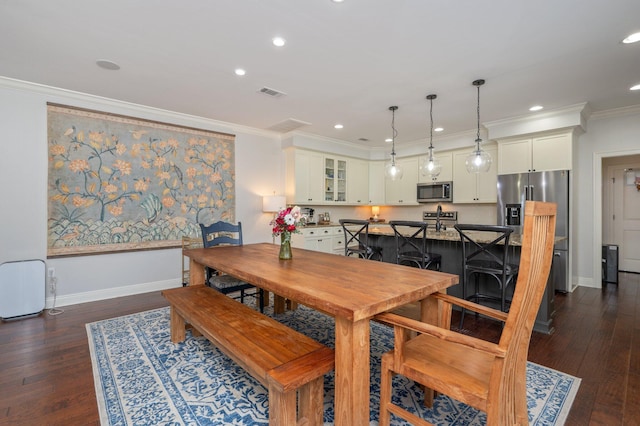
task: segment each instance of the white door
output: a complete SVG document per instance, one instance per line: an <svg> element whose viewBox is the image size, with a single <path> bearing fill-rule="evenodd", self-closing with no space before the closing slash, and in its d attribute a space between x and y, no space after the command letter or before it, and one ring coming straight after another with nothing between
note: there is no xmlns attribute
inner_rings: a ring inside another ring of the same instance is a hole
<svg viewBox="0 0 640 426"><path fill-rule="evenodd" d="M619 268L620 270L640 273L640 192L635 185L626 185L624 177L624 169L620 168L615 168L615 178L613 208L613 227L615 243L619 245ZM640 163L635 168L640 176Z"/></svg>

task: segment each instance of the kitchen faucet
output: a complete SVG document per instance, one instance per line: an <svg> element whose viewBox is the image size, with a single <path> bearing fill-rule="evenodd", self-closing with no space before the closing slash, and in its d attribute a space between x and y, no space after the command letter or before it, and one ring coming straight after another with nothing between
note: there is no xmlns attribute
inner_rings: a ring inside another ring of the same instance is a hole
<svg viewBox="0 0 640 426"><path fill-rule="evenodd" d="M440 217L442 213L442 208L440 204L438 204L436 214L436 221L435 228L436 232L440 232L441 230L442 225L441 222Z"/></svg>

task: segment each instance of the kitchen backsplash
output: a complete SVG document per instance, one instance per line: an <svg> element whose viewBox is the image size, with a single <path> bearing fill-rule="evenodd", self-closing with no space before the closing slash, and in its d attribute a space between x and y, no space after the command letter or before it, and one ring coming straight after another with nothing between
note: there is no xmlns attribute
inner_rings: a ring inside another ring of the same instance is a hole
<svg viewBox="0 0 640 426"><path fill-rule="evenodd" d="M484 224L495 225L497 220L496 213L496 204L463 204L441 203L443 211L448 211L453 210L458 211L458 222L463 223ZM379 218L388 220L422 220L422 213L425 211L436 211L437 203L429 203L416 206L380 206ZM372 216L371 210L371 206L305 206L315 208L315 217L328 211L332 222L336 223L341 219L367 219Z"/></svg>

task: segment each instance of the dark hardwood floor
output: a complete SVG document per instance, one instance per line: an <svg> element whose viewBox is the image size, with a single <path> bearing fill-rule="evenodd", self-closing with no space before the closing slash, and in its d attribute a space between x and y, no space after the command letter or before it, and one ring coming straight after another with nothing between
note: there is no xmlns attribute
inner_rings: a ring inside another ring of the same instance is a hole
<svg viewBox="0 0 640 426"><path fill-rule="evenodd" d="M556 296L555 332L551 335L533 334L529 357L530 361L580 377L582 382L566 425L640 425L640 275L620 273L620 286L609 284L603 290L579 288L571 294ZM65 313L53 317L46 313L34 318L0 324L0 425L98 425L99 421L85 323L156 308L168 305L159 292L64 307ZM465 320L465 327L470 333L496 340L501 327L493 322L468 316Z"/></svg>

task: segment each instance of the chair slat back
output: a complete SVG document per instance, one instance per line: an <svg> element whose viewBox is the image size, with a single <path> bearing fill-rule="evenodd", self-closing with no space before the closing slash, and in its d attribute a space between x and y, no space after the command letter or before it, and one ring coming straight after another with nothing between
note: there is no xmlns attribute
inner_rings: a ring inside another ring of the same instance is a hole
<svg viewBox="0 0 640 426"><path fill-rule="evenodd" d="M523 236L519 266L519 273L508 315L500 340L499 345L505 349L507 354L504 360L504 368L499 377L493 377L492 382L501 382L501 385L492 387L497 390L502 386L501 392L511 392L515 390L506 388L514 385L514 381L508 379L513 376L522 378L526 377L526 364L529 344L534 323L547 283L552 261L555 238L556 212L556 204L543 202L526 202L525 206ZM519 397L525 398L525 396L518 394Z"/></svg>
<svg viewBox="0 0 640 426"><path fill-rule="evenodd" d="M204 248L208 248L223 245L243 245L242 234L242 229L241 222L234 224L222 221L219 221L207 226L199 223L202 235Z"/></svg>

